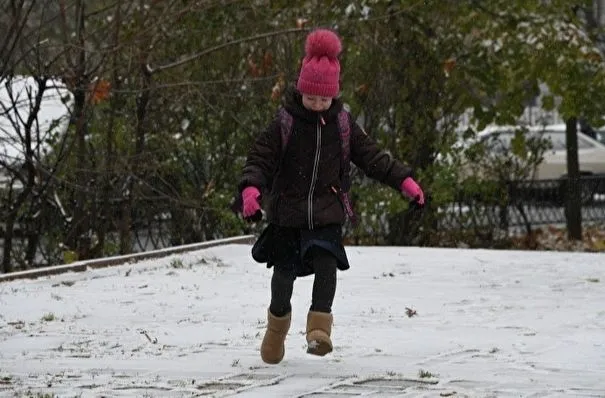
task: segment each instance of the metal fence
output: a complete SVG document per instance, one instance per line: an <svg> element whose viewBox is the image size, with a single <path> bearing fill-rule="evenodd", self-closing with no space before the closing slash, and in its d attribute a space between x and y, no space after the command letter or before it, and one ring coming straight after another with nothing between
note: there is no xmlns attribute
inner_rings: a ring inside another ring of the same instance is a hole
<svg viewBox="0 0 605 398"><path fill-rule="evenodd" d="M568 194L567 179L536 181L509 183L487 196L462 192L451 203L435 208L431 207L424 213L431 213L429 218L433 224L432 228L443 233L465 233L470 234L496 231L501 235L527 232L538 227L548 225L565 225ZM218 238L198 229L200 225L216 225L218 221L200 213L195 209L185 209L163 201L154 201L154 203L140 203L133 215L130 230L131 252L143 252L183 244ZM574 191L581 204L582 221L587 223L594 222L605 222L605 176L584 176L575 184ZM359 228L352 230L345 228L347 233L346 242L350 244L404 244L397 235L397 229L411 228L394 215L383 214L382 226L374 231L366 229L367 223L361 220ZM50 247L42 235L35 261L29 267L38 267L58 262L56 246ZM116 229L110 228L106 237L106 244L118 246L120 238ZM15 250L23 250L27 236L19 236L14 240ZM0 254L3 249L2 239L0 235ZM411 230L407 235L414 235L417 231ZM122 216L116 213L116 221Z"/></svg>
<svg viewBox="0 0 605 398"><path fill-rule="evenodd" d="M565 179L495 183L485 189L465 190L461 188L454 200L444 204L441 198L435 198L421 211L412 209L396 214L362 214L357 229L349 225L345 228L345 242L352 245L415 245L448 246L464 244L474 247L505 247L507 240L512 237L529 233L546 226L565 227L567 222L567 201L569 197L567 183ZM584 176L574 186L574 195L581 204L582 223L605 223L605 176Z"/></svg>
<svg viewBox="0 0 605 398"><path fill-rule="evenodd" d="M211 240L225 238L218 232L203 226L216 224L217 213L176 204L172 201L165 199L157 199L149 200L143 199L135 202L131 213L128 218L129 222L124 231L121 223L125 216L121 212L121 202L111 203L112 215L106 225L102 249L98 238L94 231L100 229L99 225L91 224L90 233L80 237L80 241L85 242L90 254L84 259L93 258L99 255L116 255L120 253L137 253ZM64 218L53 208L44 213L43 223L37 231L28 225L26 220L20 220L15 226L12 239L13 266L15 270L52 265L66 261L71 261L71 249L63 246L58 238L64 227ZM36 246L33 262L17 256L24 254L33 237ZM0 221L0 257L4 251L4 226Z"/></svg>
<svg viewBox="0 0 605 398"><path fill-rule="evenodd" d="M546 225L566 224L567 220L567 206L570 199L580 201L583 222L605 222L605 176L582 176L570 191L567 179L509 182L501 192L496 192L497 197L484 197L461 194L453 203L438 210L441 214L440 221L440 227L447 228L461 229L470 227L495 225L503 228L526 229ZM569 197L571 191L574 196Z"/></svg>

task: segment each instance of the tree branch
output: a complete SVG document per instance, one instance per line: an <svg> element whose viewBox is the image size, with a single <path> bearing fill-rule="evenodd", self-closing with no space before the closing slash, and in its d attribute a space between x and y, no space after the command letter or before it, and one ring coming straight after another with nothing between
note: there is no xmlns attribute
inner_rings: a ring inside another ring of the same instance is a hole
<svg viewBox="0 0 605 398"><path fill-rule="evenodd" d="M198 53L186 56L177 61L156 67L155 68L149 67L150 73L160 72L180 66L214 52L232 46L248 42L251 42L266 38L287 34L305 32L309 30L309 28L294 28L278 31L265 33L240 39L235 40L208 48Z"/></svg>
<svg viewBox="0 0 605 398"><path fill-rule="evenodd" d="M33 9L36 2L32 1L29 6L25 11L25 14L21 20L20 19L25 1L21 1L18 5L14 3L12 5L12 16L13 18L11 26L9 28L9 33L5 38L0 49L0 77L4 76L7 70L13 54L17 47L27 23L29 17Z"/></svg>

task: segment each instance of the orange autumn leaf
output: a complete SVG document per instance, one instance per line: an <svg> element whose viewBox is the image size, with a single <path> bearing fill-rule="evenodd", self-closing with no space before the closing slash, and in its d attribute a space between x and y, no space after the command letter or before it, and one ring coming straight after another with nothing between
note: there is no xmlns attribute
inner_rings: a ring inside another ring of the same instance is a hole
<svg viewBox="0 0 605 398"><path fill-rule="evenodd" d="M596 52L590 52L584 55L584 57L588 60L592 62L601 62L602 60L600 53Z"/></svg>
<svg viewBox="0 0 605 398"><path fill-rule="evenodd" d="M91 84L90 93L91 102L94 104L98 104L108 99L110 95L111 87L111 83L106 80L100 80Z"/></svg>
<svg viewBox="0 0 605 398"><path fill-rule="evenodd" d="M262 73L259 67L258 66L250 56L248 59L248 61L249 73L254 77L259 77Z"/></svg>
<svg viewBox="0 0 605 398"><path fill-rule="evenodd" d="M356 87L355 91L357 94L364 95L368 93L369 89L369 88L368 84L364 83Z"/></svg>
<svg viewBox="0 0 605 398"><path fill-rule="evenodd" d="M296 26L298 29L302 29L309 21L308 19L304 18L297 18L296 22Z"/></svg>
<svg viewBox="0 0 605 398"><path fill-rule="evenodd" d="M449 58L443 62L443 70L446 77L447 78L449 78L452 71L455 68L456 64L456 59L454 58Z"/></svg>
<svg viewBox="0 0 605 398"><path fill-rule="evenodd" d="M263 70L266 71L270 70L272 68L273 64L273 57L271 52L269 51L268 51L264 53L263 62Z"/></svg>
<svg viewBox="0 0 605 398"><path fill-rule="evenodd" d="M446 60L445 59L443 66L443 68L446 74L448 74L453 70L456 65L456 61L454 58L450 58Z"/></svg>
<svg viewBox="0 0 605 398"><path fill-rule="evenodd" d="M271 92L271 100L275 102L279 101L282 93L285 88L286 85L284 76L281 74L274 85Z"/></svg>

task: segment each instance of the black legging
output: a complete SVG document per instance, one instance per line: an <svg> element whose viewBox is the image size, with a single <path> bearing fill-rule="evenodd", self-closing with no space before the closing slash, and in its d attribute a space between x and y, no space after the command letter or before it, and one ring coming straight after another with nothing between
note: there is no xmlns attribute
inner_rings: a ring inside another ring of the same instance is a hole
<svg viewBox="0 0 605 398"><path fill-rule="evenodd" d="M337 276L337 259L328 251L315 246L310 249L307 255L311 257L311 262L314 272L314 279L312 297L311 311L330 313L335 295ZM269 309L273 315L280 317L288 314L291 310L291 300L295 276L292 270L285 270L284 267L274 267L274 270L271 282L271 301Z"/></svg>

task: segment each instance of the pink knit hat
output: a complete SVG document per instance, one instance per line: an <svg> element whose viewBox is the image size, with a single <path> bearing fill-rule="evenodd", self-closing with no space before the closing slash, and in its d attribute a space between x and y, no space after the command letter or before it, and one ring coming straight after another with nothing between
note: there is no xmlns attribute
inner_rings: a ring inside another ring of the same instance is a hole
<svg viewBox="0 0 605 398"><path fill-rule="evenodd" d="M340 65L338 57L342 49L340 38L333 31L325 29L318 29L308 34L305 45L305 56L302 62L302 65L297 84L298 91L303 94L327 97L336 97L339 92L339 85Z"/></svg>

